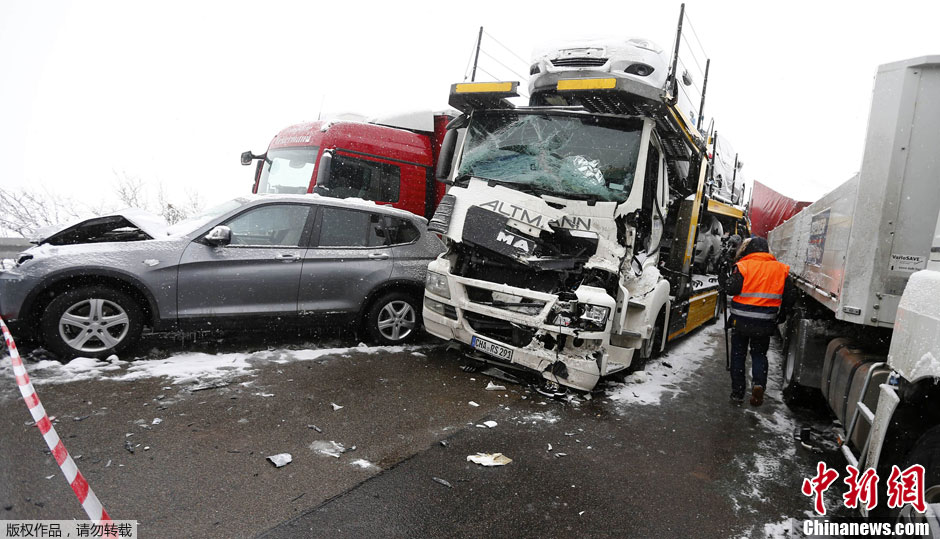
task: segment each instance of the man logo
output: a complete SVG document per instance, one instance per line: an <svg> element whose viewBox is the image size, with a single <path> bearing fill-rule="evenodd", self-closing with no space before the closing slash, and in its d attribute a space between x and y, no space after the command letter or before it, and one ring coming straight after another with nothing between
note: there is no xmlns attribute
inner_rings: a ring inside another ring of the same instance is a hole
<svg viewBox="0 0 940 539"><path fill-rule="evenodd" d="M530 244L525 240L500 230L496 240L507 244L526 253L530 251Z"/></svg>

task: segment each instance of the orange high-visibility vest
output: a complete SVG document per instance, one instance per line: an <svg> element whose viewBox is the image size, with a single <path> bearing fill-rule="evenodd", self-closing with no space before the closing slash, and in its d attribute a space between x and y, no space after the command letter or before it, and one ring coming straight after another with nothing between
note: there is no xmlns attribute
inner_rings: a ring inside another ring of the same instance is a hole
<svg viewBox="0 0 940 539"><path fill-rule="evenodd" d="M743 278L743 284L741 292L733 297L730 312L736 315L756 319L773 320L782 304L785 282L789 272L789 266L779 262L770 253L758 252L746 256L739 260L736 265Z"/></svg>

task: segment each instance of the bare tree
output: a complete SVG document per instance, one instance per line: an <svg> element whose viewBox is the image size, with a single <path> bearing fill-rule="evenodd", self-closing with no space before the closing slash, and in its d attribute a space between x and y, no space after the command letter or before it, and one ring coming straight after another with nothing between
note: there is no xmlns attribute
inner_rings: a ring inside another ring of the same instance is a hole
<svg viewBox="0 0 940 539"><path fill-rule="evenodd" d="M79 218L88 213L86 209L76 203L71 199L54 194L45 189L39 190L23 190L17 191L0 188L0 229L27 237L38 229L46 226L50 226Z"/></svg>
<svg viewBox="0 0 940 539"><path fill-rule="evenodd" d="M143 180L138 176L131 176L125 171L119 172L113 169L112 170L116 178L115 193L120 202L127 207L146 209L148 208L146 188Z"/></svg>
<svg viewBox="0 0 940 539"><path fill-rule="evenodd" d="M102 215L115 211L114 205L101 196L93 205L78 203L70 198L55 194L45 188L12 190L0 188L0 235L12 233L25 237L43 227L60 224L94 215ZM173 224L197 213L202 210L202 199L198 192L190 187L185 189L185 197L178 200L170 198L162 184L157 184L155 200L151 198L145 182L139 177L115 170L114 193L122 207L134 207L159 213L169 224Z"/></svg>

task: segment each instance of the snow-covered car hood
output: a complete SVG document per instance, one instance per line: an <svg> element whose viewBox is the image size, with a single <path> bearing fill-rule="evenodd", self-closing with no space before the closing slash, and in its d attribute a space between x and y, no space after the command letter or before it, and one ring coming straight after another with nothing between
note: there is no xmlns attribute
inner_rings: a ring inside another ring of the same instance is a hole
<svg viewBox="0 0 940 539"><path fill-rule="evenodd" d="M169 225L162 217L138 208L129 208L114 213L76 221L63 225L55 225L38 229L30 239L33 244L67 245L87 243L135 241L165 237Z"/></svg>

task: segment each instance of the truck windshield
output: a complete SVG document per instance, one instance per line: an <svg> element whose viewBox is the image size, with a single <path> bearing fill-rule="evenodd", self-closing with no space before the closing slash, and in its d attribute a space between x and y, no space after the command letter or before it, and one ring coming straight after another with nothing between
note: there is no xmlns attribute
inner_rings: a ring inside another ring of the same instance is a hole
<svg viewBox="0 0 940 539"><path fill-rule="evenodd" d="M560 197L595 198L599 200L622 202L628 198L633 185L643 124L641 120L608 118L595 116L548 114L544 112L495 111L473 114L468 126L467 139L457 176L459 180L471 177L500 181L520 189L553 194Z"/></svg>
<svg viewBox="0 0 940 539"><path fill-rule="evenodd" d="M274 149L267 152L258 185L258 193L303 194L308 192L319 148L315 146L298 147Z"/></svg>

